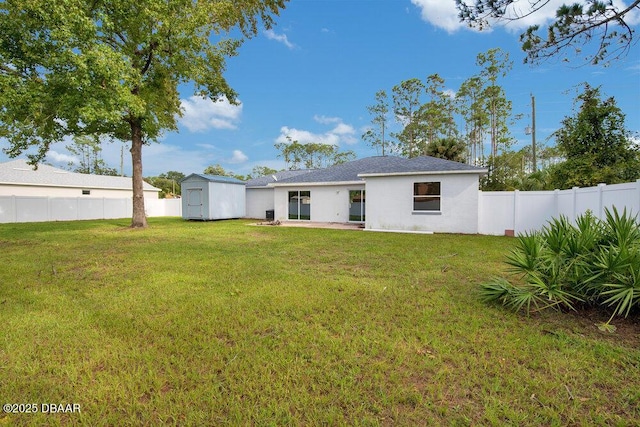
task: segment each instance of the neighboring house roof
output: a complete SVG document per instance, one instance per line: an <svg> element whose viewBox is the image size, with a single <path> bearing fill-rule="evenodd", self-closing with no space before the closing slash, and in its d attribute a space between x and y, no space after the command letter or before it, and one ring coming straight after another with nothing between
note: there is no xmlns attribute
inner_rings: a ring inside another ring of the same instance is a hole
<svg viewBox="0 0 640 427"><path fill-rule="evenodd" d="M263 187L266 188L270 184L302 175L305 174L316 171L315 169L304 169L302 170L286 170L277 172L274 174L251 179L246 182L247 188L259 188Z"/></svg>
<svg viewBox="0 0 640 427"><path fill-rule="evenodd" d="M199 178L199 180L203 180L211 182L225 183L238 184L243 184L244 186L245 182L233 177L217 175L212 175L192 173L180 181L181 183L194 178Z"/></svg>
<svg viewBox="0 0 640 427"><path fill-rule="evenodd" d="M37 171L23 159L0 163L0 184L38 186L81 188L89 189L91 188L127 190L132 190L132 177L107 176L77 173L68 171L44 164L39 164ZM159 189L145 182L144 181L143 186L144 191L161 191Z"/></svg>
<svg viewBox="0 0 640 427"><path fill-rule="evenodd" d="M362 183L365 177L372 176L410 175L415 174L456 173L470 173L483 174L488 171L482 168L457 162L427 156L412 158L411 159L392 156L377 156L360 159L323 169L314 171L306 174L276 181L270 185L289 185L301 183L311 184L332 183Z"/></svg>

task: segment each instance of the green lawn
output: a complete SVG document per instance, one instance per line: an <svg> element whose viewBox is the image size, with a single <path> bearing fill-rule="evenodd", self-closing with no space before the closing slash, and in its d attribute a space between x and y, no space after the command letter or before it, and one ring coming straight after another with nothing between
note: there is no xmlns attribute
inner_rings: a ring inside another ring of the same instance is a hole
<svg viewBox="0 0 640 427"><path fill-rule="evenodd" d="M186 222L176 218L151 219L148 230L129 230L125 220L0 225L0 403L36 404L37 414L0 413L0 425L374 425L640 425L640 327L637 320L615 320L616 334L601 333L595 325L600 319L549 312L527 318L478 301L478 284L504 272L503 256L516 242L506 237L402 234L249 225L248 221ZM80 404L80 413L41 414L43 403Z"/></svg>

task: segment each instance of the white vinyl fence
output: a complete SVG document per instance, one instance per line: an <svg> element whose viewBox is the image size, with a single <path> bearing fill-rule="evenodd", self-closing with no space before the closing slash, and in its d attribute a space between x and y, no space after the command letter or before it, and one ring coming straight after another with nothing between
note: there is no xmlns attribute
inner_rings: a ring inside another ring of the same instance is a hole
<svg viewBox="0 0 640 427"><path fill-rule="evenodd" d="M122 218L130 218L132 214L132 198L126 198L39 197L33 196L0 196L0 223L57 221ZM182 205L180 199L145 199L145 209L148 217L177 216L182 216Z"/></svg>
<svg viewBox="0 0 640 427"><path fill-rule="evenodd" d="M609 185L601 184L595 187L583 188L575 188L567 190L540 191L480 192L479 205L479 234L502 235L512 232L516 235L535 230L540 230L550 219L563 215L573 221L578 216L589 210L598 218L605 218L605 208L611 209L614 205L620 213L625 209L634 215L640 214L640 180L630 183Z"/></svg>
<svg viewBox="0 0 640 427"><path fill-rule="evenodd" d="M605 218L604 209L614 206L621 212L625 209L633 214L640 214L640 180L630 183L610 185L601 184L595 187L548 191L479 192L479 233L490 235L519 234L529 231L541 229L552 218L563 215L572 220L589 209L596 217ZM130 218L132 213L132 198L37 197L23 196L0 196L0 223ZM182 216L182 206L181 199L145 199L146 212L148 217Z"/></svg>

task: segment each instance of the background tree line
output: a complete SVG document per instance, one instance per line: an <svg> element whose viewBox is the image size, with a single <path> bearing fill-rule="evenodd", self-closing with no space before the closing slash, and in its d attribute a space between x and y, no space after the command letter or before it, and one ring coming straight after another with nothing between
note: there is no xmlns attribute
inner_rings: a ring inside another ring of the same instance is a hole
<svg viewBox="0 0 640 427"><path fill-rule="evenodd" d="M540 190L595 185L602 182L610 184L640 179L640 157L638 145L626 128L624 113L617 107L614 97L602 100L600 90L585 83L576 99L573 115L565 117L560 127L552 136L555 140L555 146L539 146L535 156L530 145L514 150L515 140L509 129L521 116L512 112L512 104L500 83L513 66L507 53L496 47L476 57L478 72L464 81L455 93L445 88L445 80L437 74L431 74L423 81L417 78L403 81L392 87L390 97L384 89L375 93L375 103L366 108L371 116L371 126L361 137L381 155L394 154L409 157L428 155L488 168L488 174L480 180L482 190ZM388 129L399 129L393 132Z"/></svg>

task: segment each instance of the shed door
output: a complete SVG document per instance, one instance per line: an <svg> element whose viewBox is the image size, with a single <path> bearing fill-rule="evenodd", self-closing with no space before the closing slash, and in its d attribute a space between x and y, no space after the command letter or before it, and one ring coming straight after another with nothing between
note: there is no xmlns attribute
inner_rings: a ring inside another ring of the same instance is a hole
<svg viewBox="0 0 640 427"><path fill-rule="evenodd" d="M187 190L187 218L203 218L202 188L193 188Z"/></svg>

